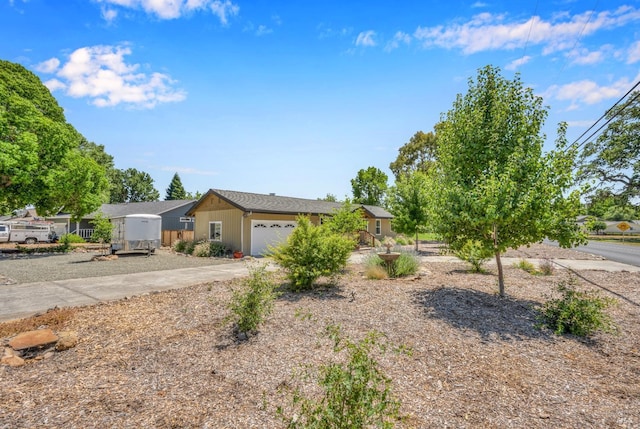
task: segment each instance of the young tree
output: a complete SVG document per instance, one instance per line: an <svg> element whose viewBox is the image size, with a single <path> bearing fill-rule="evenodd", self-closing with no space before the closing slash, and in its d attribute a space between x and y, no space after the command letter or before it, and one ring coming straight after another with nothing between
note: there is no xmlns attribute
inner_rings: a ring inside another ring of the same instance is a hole
<svg viewBox="0 0 640 429"><path fill-rule="evenodd" d="M384 205L385 197L388 186L387 182L388 176L378 168L372 167L368 167L366 170L362 169L358 171L356 178L351 180L354 202L367 205L381 206Z"/></svg>
<svg viewBox="0 0 640 429"><path fill-rule="evenodd" d="M111 183L110 203L143 202L150 201L158 201L160 197L159 192L154 187L153 180L149 174L133 168L123 170L115 170Z"/></svg>
<svg viewBox="0 0 640 429"><path fill-rule="evenodd" d="M106 196L107 183L104 179L105 170L82 151L81 143L85 138L66 121L63 111L49 91L36 76L20 65L0 60L0 208L4 211L9 211L33 204L40 215L54 214L63 207L77 218L98 208Z"/></svg>
<svg viewBox="0 0 640 429"><path fill-rule="evenodd" d="M429 192L429 180L427 175L420 171L416 171L406 175L401 175L394 186L390 189L388 201L390 210L394 216L393 223L393 229L397 232L411 235L415 234L415 250L418 251L418 235L420 231L424 229L429 219L429 209L430 205Z"/></svg>
<svg viewBox="0 0 640 429"><path fill-rule="evenodd" d="M606 119L611 120L605 130L596 140L586 144L580 156L580 163L579 178L584 181L595 180L616 194L630 198L640 196L640 92L636 91L629 96L629 102L621 104L607 113Z"/></svg>
<svg viewBox="0 0 640 429"><path fill-rule="evenodd" d="M173 177L166 191L165 201L172 200L183 200L187 198L187 194L183 186L180 178L177 172L176 172Z"/></svg>
<svg viewBox="0 0 640 429"><path fill-rule="evenodd" d="M434 206L433 215L437 230L454 251L460 249L471 240L476 240L484 251L494 253L498 269L499 293L504 297L504 277L500 255L508 249L540 241L546 237L560 241L560 245L568 247L583 242L585 238L575 222L580 208L579 191L568 192L574 183L572 169L576 153L566 145L564 124L560 126L556 150L544 155L542 149L544 138L540 131L547 114L541 97L536 96L531 88L524 88L518 75L511 81L502 77L498 68L487 66L479 71L476 81L470 79L468 93L457 96L452 109L442 116L442 122L437 126L438 144L438 164L434 190Z"/></svg>
<svg viewBox="0 0 640 429"><path fill-rule="evenodd" d="M323 226L328 230L333 233L339 234L350 238L354 240L354 245L357 243L358 231L364 228L365 220L363 212L361 208L355 208L348 199L339 209L334 209L331 215L323 218Z"/></svg>
<svg viewBox="0 0 640 429"><path fill-rule="evenodd" d="M389 168L394 174L397 180L404 175L408 175L416 171L420 171L427 174L434 163L436 154L437 146L436 135L432 132L426 133L419 131L412 136L410 140L399 149L399 153L395 161L390 164Z"/></svg>

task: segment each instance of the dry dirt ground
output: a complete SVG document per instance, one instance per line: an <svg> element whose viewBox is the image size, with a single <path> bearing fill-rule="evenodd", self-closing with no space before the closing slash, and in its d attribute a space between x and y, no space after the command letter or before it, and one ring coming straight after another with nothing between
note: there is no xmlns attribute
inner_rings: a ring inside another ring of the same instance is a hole
<svg viewBox="0 0 640 429"><path fill-rule="evenodd" d="M357 341L373 330L383 333L390 344L406 346L412 354L375 354L383 372L392 379L393 395L402 402L400 428L454 427L459 428L640 428L640 273L556 270L552 276L534 276L512 266L506 266L507 298L497 297L496 273L470 274L465 263L424 263L421 275L410 279L365 280L362 266L352 265L335 286L325 284L308 293L283 293L261 331L244 342L237 342L226 319L233 283L213 283L77 309L68 313L54 330L75 330L81 339L76 347L18 368L0 366L0 428L56 427L73 428L272 428L285 427L276 414L276 407L290 404L290 386L301 386L308 394L318 393L312 382L303 382L292 375L308 364L316 366L341 360L322 333L328 324L339 324L348 337ZM570 336L559 337L535 328L536 314L534 308L555 292L555 285L573 275L582 289L597 291L618 301L610 313L620 329L617 335L599 334L586 341ZM535 257L576 257L570 252L544 246L521 250ZM508 256L523 256L515 251Z"/></svg>

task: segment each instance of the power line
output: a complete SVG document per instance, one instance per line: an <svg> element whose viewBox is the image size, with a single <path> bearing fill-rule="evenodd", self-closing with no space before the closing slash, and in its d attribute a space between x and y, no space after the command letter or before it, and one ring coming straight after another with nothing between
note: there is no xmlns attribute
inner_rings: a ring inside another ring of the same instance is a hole
<svg viewBox="0 0 640 429"><path fill-rule="evenodd" d="M635 85L624 94L615 104L602 114L600 118L596 121L575 140L570 146L576 145L580 139L586 135L592 129L603 119L630 94L640 85L640 80ZM607 125L616 117L622 113L622 111L634 101L640 97L640 92L639 92L621 108L596 130L586 138L583 142L578 145L576 149L579 149Z"/></svg>

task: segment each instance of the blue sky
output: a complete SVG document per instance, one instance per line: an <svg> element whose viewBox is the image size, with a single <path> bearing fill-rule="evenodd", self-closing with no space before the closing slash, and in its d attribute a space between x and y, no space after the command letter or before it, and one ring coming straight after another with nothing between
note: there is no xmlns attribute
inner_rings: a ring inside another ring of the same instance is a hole
<svg viewBox="0 0 640 429"><path fill-rule="evenodd" d="M569 141L578 137L640 79L640 0L548 1L395 1L133 0L0 0L0 58L24 65L42 79L65 110L67 118L88 140L104 145L119 169L134 168L150 173L162 198L174 173L178 172L187 191L205 191L214 188L312 198L333 194L340 198L351 195L351 181L360 169L375 166L394 178L388 167L404 143L418 130L431 131L442 113L450 109L457 93L466 93L469 78L488 63L501 68L508 79L519 71L522 81L542 96L551 110L545 127L548 149L553 147L557 122L567 121Z"/></svg>

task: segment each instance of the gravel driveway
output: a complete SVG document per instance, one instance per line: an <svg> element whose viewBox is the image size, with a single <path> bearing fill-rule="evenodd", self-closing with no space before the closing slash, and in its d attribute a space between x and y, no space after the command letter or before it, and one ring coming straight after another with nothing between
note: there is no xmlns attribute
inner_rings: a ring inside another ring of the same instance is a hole
<svg viewBox="0 0 640 429"><path fill-rule="evenodd" d="M229 263L234 261L230 259L210 258L202 258L180 255L162 249L150 256L135 254L119 255L118 259L106 261L92 261L93 257L100 254L95 252L60 254L30 255L8 254L0 255L0 284L16 284L104 276L197 267Z"/></svg>

